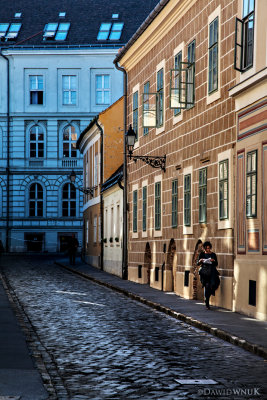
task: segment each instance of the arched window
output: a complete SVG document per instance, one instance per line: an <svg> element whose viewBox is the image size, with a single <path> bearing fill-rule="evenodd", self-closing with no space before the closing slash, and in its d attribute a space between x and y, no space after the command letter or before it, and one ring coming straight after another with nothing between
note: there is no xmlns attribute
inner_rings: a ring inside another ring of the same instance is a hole
<svg viewBox="0 0 267 400"><path fill-rule="evenodd" d="M77 138L77 133L74 126L69 125L69 126L66 127L63 132L63 157L66 158L72 158L77 156L76 144Z"/></svg>
<svg viewBox="0 0 267 400"><path fill-rule="evenodd" d="M75 217L76 215L76 190L73 184L69 183L67 183L63 186L62 193L62 216L65 217Z"/></svg>
<svg viewBox="0 0 267 400"><path fill-rule="evenodd" d="M43 189L40 183L34 183L30 186L29 193L29 216L32 217L42 217L43 215L43 208L44 210L43 203L44 203L43 198Z"/></svg>
<svg viewBox="0 0 267 400"><path fill-rule="evenodd" d="M30 132L30 158L43 158L44 156L44 132L41 126L37 125L35 125L31 127Z"/></svg>

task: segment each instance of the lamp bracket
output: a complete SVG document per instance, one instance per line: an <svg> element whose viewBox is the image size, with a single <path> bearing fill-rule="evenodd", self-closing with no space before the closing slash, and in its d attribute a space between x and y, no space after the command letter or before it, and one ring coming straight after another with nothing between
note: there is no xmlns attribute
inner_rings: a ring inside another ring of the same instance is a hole
<svg viewBox="0 0 267 400"><path fill-rule="evenodd" d="M166 169L166 155L162 156L151 156L133 155L131 151L128 156L131 160L132 158L134 162L137 162L137 160L140 160L144 162L154 168L161 168L165 173Z"/></svg>

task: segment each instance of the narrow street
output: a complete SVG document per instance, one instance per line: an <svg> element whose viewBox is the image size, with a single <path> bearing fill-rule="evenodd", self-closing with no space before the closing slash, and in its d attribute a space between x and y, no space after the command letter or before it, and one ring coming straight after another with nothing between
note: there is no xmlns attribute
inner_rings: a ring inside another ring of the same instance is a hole
<svg viewBox="0 0 267 400"><path fill-rule="evenodd" d="M267 364L263 359L201 331L157 312L124 296L67 272L54 264L53 258L12 256L2 262L1 270L6 281L14 291L38 338L47 355L43 360L56 392L58 399L88 400L117 399L206 399L210 398L231 399L235 398L264 399L267 392ZM217 385L180 385L175 379L213 379ZM242 396L227 395L227 390L245 390ZM217 396L211 391L222 390L227 396Z"/></svg>

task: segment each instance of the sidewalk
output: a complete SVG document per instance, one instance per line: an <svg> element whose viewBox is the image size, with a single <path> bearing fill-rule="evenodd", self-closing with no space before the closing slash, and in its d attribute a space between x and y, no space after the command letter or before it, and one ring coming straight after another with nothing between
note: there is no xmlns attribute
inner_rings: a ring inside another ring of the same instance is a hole
<svg viewBox="0 0 267 400"><path fill-rule="evenodd" d="M2 280L0 278L0 399L21 400L40 400L48 398L48 394L43 386L41 378L39 373L34 365L28 349L24 335L19 325L12 309L11 305L4 288Z"/></svg>
<svg viewBox="0 0 267 400"><path fill-rule="evenodd" d="M211 310L207 310L204 304L199 301L189 300L179 297L173 293L160 291L152 288L148 285L144 285L122 279L106 272L102 271L82 262L77 257L76 266L70 266L67 258L58 258L55 263L82 276L119 292L133 299L141 302L155 309L203 330L253 353L267 359L267 321L262 321L245 316L241 314L217 307L211 307Z"/></svg>

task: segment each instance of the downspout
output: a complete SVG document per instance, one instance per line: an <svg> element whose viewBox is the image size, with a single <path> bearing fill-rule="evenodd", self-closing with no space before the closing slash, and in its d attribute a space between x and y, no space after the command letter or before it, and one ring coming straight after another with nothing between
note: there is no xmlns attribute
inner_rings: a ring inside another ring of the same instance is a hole
<svg viewBox="0 0 267 400"><path fill-rule="evenodd" d="M115 60L114 62L116 69L123 72L124 76L124 134L124 151L123 174L124 183L123 198L123 243L122 266L122 278L126 280L128 279L128 251L127 247L128 243L127 210L127 158L126 139L125 134L127 130L127 74L126 70L118 65L118 61Z"/></svg>
<svg viewBox="0 0 267 400"><path fill-rule="evenodd" d="M7 164L6 168L7 182L7 198L6 219L6 252L9 252L9 241L10 219L10 214L9 210L10 198L10 65L9 58L2 54L2 49L0 49L0 56L2 56L7 62Z"/></svg>
<svg viewBox="0 0 267 400"><path fill-rule="evenodd" d="M102 271L104 268L103 257L104 259L104 240L103 242L104 236L104 216L103 197L102 188L104 179L103 174L103 164L104 160L103 143L103 129L98 122L98 120L96 117L96 125L98 128L100 132L100 204L101 230L101 241L100 262L100 267Z"/></svg>

